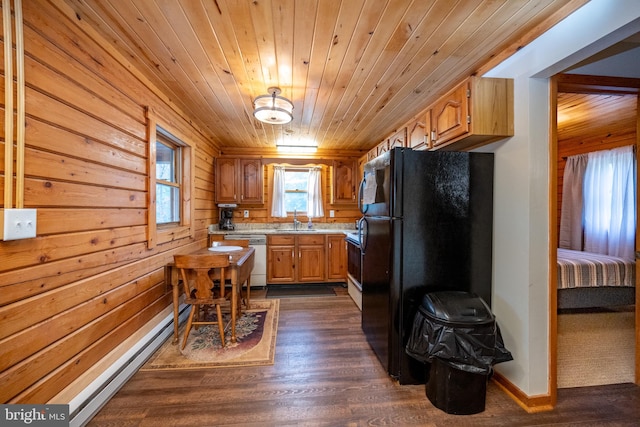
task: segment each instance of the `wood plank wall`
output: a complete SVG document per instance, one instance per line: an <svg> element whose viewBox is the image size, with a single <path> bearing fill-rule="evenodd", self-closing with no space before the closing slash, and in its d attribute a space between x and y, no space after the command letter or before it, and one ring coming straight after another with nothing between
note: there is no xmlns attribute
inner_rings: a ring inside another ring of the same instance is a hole
<svg viewBox="0 0 640 427"><path fill-rule="evenodd" d="M211 141L106 51L60 10L53 0L31 0L23 2L25 47L26 115L25 207L38 209L36 239L0 242L0 403L45 403L170 304L171 297L164 279L163 266L179 251L189 251L206 245L206 225L217 222L217 212L214 205L213 160L220 152ZM196 148L195 183L195 239L180 239L147 250L147 178L146 107L150 108L170 126L180 130ZM0 145L0 167L4 168L4 139ZM0 200L4 195L4 170L0 174Z"/></svg>
<svg viewBox="0 0 640 427"><path fill-rule="evenodd" d="M558 128L557 201L558 236L562 201L562 191L564 170L567 157L588 152L615 148L628 145L635 145L637 138L637 95L632 95L558 93L558 102L559 121ZM565 120L561 119L564 114Z"/></svg>

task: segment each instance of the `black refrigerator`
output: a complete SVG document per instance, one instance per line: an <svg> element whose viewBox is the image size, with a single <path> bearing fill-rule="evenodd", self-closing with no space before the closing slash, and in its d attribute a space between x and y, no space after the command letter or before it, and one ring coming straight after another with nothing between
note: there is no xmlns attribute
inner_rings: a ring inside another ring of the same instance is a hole
<svg viewBox="0 0 640 427"><path fill-rule="evenodd" d="M416 151L406 148L395 148L365 164L359 195L359 207L363 216L360 222L360 241L362 256L362 328L370 345L390 375L398 380L400 384L424 384L424 365L405 354L405 348L413 323L413 319L425 293L443 290L459 290L475 292L490 304L491 298L493 201L493 154L445 151Z"/></svg>

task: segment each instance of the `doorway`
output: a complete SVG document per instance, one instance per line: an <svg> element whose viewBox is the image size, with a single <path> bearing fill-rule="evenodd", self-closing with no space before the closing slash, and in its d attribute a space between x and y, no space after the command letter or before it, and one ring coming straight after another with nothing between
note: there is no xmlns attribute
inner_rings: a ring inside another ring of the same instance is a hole
<svg viewBox="0 0 640 427"><path fill-rule="evenodd" d="M550 217L552 246L558 243L560 207L562 203L562 170L566 156L583 152L610 149L627 145L635 145L637 150L640 125L638 114L640 80L565 74L551 78L552 119L551 158L550 172L551 176L551 208ZM620 307L614 309L594 310L606 313L611 311L615 314L583 313L576 330L594 332L589 338L583 338L581 342L598 341L597 331L607 338L607 331L601 320L595 317L617 319L607 326L617 333L623 333L629 348L618 347L621 354L625 354L621 367L614 372L621 375L608 375L605 368L615 364L604 361L604 366L592 365L588 374L593 374L589 379L584 373L572 383L567 377L572 375L570 369L580 372L580 360L572 360L568 364L566 349L572 347L563 341L569 336L573 339L578 335L566 335L567 320L578 318L558 314L557 271L553 268L550 275L550 323L551 327L550 342L550 366L552 395L556 396L557 388L594 385L619 382L631 382L640 383L640 343L638 302L640 295L636 292L635 307ZM608 122L609 131L593 131L600 122ZM564 116L570 113L581 118L568 125ZM550 257L551 265L556 265L557 257L554 250ZM572 132L581 140L571 145ZM640 242L636 226L636 252ZM583 349L577 353L581 357L590 350ZM638 265L636 264L636 289L638 286ZM615 354L610 348L606 348L604 353ZM585 138L586 132L591 132L592 138ZM591 322L595 326L585 327L586 322ZM569 141L564 147L562 141ZM579 340L573 345L578 347Z"/></svg>

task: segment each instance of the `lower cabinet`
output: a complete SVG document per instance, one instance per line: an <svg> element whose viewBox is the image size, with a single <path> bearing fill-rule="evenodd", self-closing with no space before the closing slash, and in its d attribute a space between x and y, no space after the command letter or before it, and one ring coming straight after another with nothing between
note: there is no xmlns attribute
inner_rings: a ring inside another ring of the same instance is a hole
<svg viewBox="0 0 640 427"><path fill-rule="evenodd" d="M337 281L342 282L346 281L347 273L347 262L348 258L347 253L347 245L344 234L340 235L327 235L327 277L328 281Z"/></svg>
<svg viewBox="0 0 640 427"><path fill-rule="evenodd" d="M346 281L346 265L347 261L346 246L343 235L309 234L299 234L267 235L267 283L281 284L286 283L303 283L342 282Z"/></svg>
<svg viewBox="0 0 640 427"><path fill-rule="evenodd" d="M295 253L295 236L268 235L267 238L267 283L290 283L296 281L295 268L295 262L296 258Z"/></svg>

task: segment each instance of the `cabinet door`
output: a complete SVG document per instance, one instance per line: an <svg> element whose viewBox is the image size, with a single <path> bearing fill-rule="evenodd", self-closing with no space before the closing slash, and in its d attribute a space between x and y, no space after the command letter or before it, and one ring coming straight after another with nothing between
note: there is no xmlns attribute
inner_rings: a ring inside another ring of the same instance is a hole
<svg viewBox="0 0 640 427"><path fill-rule="evenodd" d="M294 269L295 251L295 245L268 245L267 250L267 283L287 283L295 281Z"/></svg>
<svg viewBox="0 0 640 427"><path fill-rule="evenodd" d="M263 197L263 170L262 161L259 159L241 159L240 163L241 194L240 203L263 203L264 198Z"/></svg>
<svg viewBox="0 0 640 427"><path fill-rule="evenodd" d="M216 203L237 203L239 198L239 189L237 186L237 180L238 166L237 159L229 158L216 158L216 167L215 186L216 190L215 199Z"/></svg>
<svg viewBox="0 0 640 427"><path fill-rule="evenodd" d="M431 118L431 112L429 109L422 118L417 120L409 127L408 142L408 147L414 150L425 150L430 148Z"/></svg>
<svg viewBox="0 0 640 427"><path fill-rule="evenodd" d="M324 245L298 245L298 252L297 273L299 282L324 282L326 277L325 274L325 249Z"/></svg>
<svg viewBox="0 0 640 427"><path fill-rule="evenodd" d="M347 268L347 244L344 235L330 235L327 237L328 243L328 250L327 254L328 266L327 278L330 280L346 280Z"/></svg>
<svg viewBox="0 0 640 427"><path fill-rule="evenodd" d="M389 139L387 139L378 144L377 149L377 156L379 156L389 150Z"/></svg>
<svg viewBox="0 0 640 427"><path fill-rule="evenodd" d="M398 131L389 138L389 150L390 150L396 147L404 147L406 146L407 138L407 128L405 127Z"/></svg>
<svg viewBox="0 0 640 427"><path fill-rule="evenodd" d="M335 160L333 163L333 174L332 203L355 203L356 197L355 169L356 169L355 161L341 161Z"/></svg>
<svg viewBox="0 0 640 427"><path fill-rule="evenodd" d="M470 132L469 117L468 86L468 82L464 83L444 97L432 108L434 132L435 132L433 144L434 148L446 143L450 140Z"/></svg>

